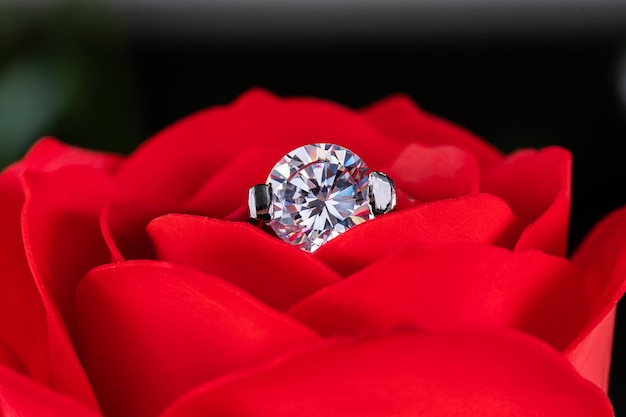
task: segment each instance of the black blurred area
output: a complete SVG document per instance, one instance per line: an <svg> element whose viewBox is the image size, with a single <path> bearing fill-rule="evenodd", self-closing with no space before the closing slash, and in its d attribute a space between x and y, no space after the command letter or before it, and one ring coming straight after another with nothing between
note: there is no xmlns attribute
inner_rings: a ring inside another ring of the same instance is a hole
<svg viewBox="0 0 626 417"><path fill-rule="evenodd" d="M539 36L484 31L481 36L449 35L438 39L436 32L367 36L328 35L299 39L279 34L271 37L239 36L209 32L191 36L147 35L113 18L108 20L98 13L94 24L75 18L74 10L62 9L51 17L45 15L7 32L0 58L0 111L2 107L2 78L16 61L25 67L48 68L55 91L66 89L68 94L36 130L24 132L26 140L10 147L17 156L39 135L52 134L67 142L91 148L128 152L158 130L200 108L230 102L250 87L261 86L281 95L302 95L324 97L352 107L362 107L395 92L405 92L414 98L422 108L469 128L507 153L520 147L564 146L574 153L573 205L570 247L574 249L595 222L612 210L626 204L626 36L626 32L615 29L609 32ZM626 414L626 306L618 311L610 394L618 417ZM0 164L16 158L6 151ZM0 145L11 139L0 136Z"/></svg>

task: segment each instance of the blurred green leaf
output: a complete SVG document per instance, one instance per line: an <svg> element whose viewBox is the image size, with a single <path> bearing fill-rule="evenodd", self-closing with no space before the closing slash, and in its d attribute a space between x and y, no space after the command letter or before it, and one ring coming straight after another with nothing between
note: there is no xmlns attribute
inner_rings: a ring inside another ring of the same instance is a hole
<svg viewBox="0 0 626 417"><path fill-rule="evenodd" d="M0 164L3 165L16 158L38 137L44 135L46 130L61 112L68 98L67 91L47 64L39 58L21 57L9 65L0 75Z"/></svg>
<svg viewBox="0 0 626 417"><path fill-rule="evenodd" d="M124 34L113 17L95 1L63 0L12 9L0 1L0 167L20 157L35 140L46 135L55 136L68 143L95 149L125 151L132 149L140 139L135 86L132 81Z"/></svg>

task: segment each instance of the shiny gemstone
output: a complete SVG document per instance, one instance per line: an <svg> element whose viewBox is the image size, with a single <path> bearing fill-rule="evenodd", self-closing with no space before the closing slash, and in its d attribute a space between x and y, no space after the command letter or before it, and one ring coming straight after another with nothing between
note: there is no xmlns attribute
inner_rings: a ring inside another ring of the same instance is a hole
<svg viewBox="0 0 626 417"><path fill-rule="evenodd" d="M370 205L368 179L369 169L358 156L346 148L332 144L311 144L296 149L284 156L274 167L270 173L267 183L271 185L273 210L272 219L269 224L281 239L312 253L325 243L352 227L374 217Z"/></svg>

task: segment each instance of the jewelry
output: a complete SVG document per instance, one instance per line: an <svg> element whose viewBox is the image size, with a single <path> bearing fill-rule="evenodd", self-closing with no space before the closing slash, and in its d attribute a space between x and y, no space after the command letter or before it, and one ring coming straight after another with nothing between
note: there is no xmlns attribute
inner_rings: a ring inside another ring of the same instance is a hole
<svg viewBox="0 0 626 417"><path fill-rule="evenodd" d="M325 243L351 228L377 216L393 210L396 204L396 192L394 183L386 174L376 171L370 171L366 164L353 152L335 144L319 143L299 147L281 158L271 171L265 184L256 185L250 188L248 201L250 217L269 224L277 235L287 242L309 252L313 252Z"/></svg>

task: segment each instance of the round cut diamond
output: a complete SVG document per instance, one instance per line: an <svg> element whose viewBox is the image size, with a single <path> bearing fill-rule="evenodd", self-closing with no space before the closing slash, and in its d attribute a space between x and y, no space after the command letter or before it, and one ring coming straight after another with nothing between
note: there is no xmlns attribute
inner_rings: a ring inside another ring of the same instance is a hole
<svg viewBox="0 0 626 417"><path fill-rule="evenodd" d="M297 148L283 157L273 168L266 182L271 185L272 194L273 214L270 224L276 234L284 240L309 252L313 252L326 242L348 229L374 217L370 205L368 181L369 169L358 156L346 148L332 144L313 144Z"/></svg>

